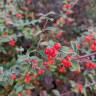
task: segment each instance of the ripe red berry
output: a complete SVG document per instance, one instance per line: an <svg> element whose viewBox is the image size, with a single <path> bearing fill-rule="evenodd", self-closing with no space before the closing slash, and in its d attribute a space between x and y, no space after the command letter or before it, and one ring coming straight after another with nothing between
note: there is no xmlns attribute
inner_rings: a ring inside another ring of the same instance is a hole
<svg viewBox="0 0 96 96"><path fill-rule="evenodd" d="M17 18L22 19L23 17L23 15L19 13L17 13L16 16Z"/></svg>
<svg viewBox="0 0 96 96"><path fill-rule="evenodd" d="M67 8L65 9L71 9L72 7L72 5L70 4L65 4L63 7L63 9Z"/></svg>
<svg viewBox="0 0 96 96"><path fill-rule="evenodd" d="M81 94L83 90L83 85L81 84L76 85L78 86L78 89Z"/></svg>
<svg viewBox="0 0 96 96"><path fill-rule="evenodd" d="M45 50L45 54L49 57L47 58L55 57L57 55L57 51L53 48L46 48Z"/></svg>
<svg viewBox="0 0 96 96"><path fill-rule="evenodd" d="M73 14L72 13L72 11L68 11L64 14L69 15Z"/></svg>
<svg viewBox="0 0 96 96"><path fill-rule="evenodd" d="M79 45L81 44L77 44L77 46L76 46L78 50L79 50L81 46Z"/></svg>
<svg viewBox="0 0 96 96"><path fill-rule="evenodd" d="M55 60L51 59L49 60L48 60L47 64L54 64L55 62Z"/></svg>
<svg viewBox="0 0 96 96"><path fill-rule="evenodd" d="M93 43L91 46L91 50L94 51L96 51L96 47Z"/></svg>
<svg viewBox="0 0 96 96"><path fill-rule="evenodd" d="M65 73L66 72L64 67L61 67L57 70L61 73Z"/></svg>
<svg viewBox="0 0 96 96"><path fill-rule="evenodd" d="M65 67L68 68L72 67L72 63L65 59L63 59L62 62Z"/></svg>
<svg viewBox="0 0 96 96"><path fill-rule="evenodd" d="M61 49L61 44L60 43L56 43L53 47L54 49L59 50Z"/></svg>
<svg viewBox="0 0 96 96"><path fill-rule="evenodd" d="M18 93L18 96L23 96L22 93Z"/></svg>
<svg viewBox="0 0 96 96"><path fill-rule="evenodd" d="M25 83L28 84L31 82L31 77L29 73L27 73L25 77Z"/></svg>
<svg viewBox="0 0 96 96"><path fill-rule="evenodd" d="M94 44L96 47L96 40L94 40Z"/></svg>
<svg viewBox="0 0 96 96"><path fill-rule="evenodd" d="M15 73L11 75L11 79L14 80L16 80L16 74Z"/></svg>
<svg viewBox="0 0 96 96"><path fill-rule="evenodd" d="M52 48L53 52L51 53L50 54L51 57L56 57L56 56L58 52L58 51Z"/></svg>
<svg viewBox="0 0 96 96"><path fill-rule="evenodd" d="M48 65L48 62L43 62L44 67L45 66Z"/></svg>
<svg viewBox="0 0 96 96"><path fill-rule="evenodd" d="M46 48L45 50L45 54L48 55L49 55L50 49L51 48Z"/></svg>
<svg viewBox="0 0 96 96"><path fill-rule="evenodd" d="M91 69L92 69L96 68L96 64L92 63L87 63L85 64L86 68Z"/></svg>
<svg viewBox="0 0 96 96"><path fill-rule="evenodd" d="M87 42L90 42L93 38L93 36L91 35L87 35L85 38L86 43Z"/></svg>
<svg viewBox="0 0 96 96"><path fill-rule="evenodd" d="M49 53L50 56L55 53L55 50L52 48L50 48Z"/></svg>
<svg viewBox="0 0 96 96"><path fill-rule="evenodd" d="M71 60L72 56L68 55L67 57L66 55L66 60Z"/></svg>
<svg viewBox="0 0 96 96"><path fill-rule="evenodd" d="M13 39L9 41L9 45L13 47L16 45L16 41Z"/></svg>
<svg viewBox="0 0 96 96"><path fill-rule="evenodd" d="M43 75L45 72L45 70L41 69L38 71L38 75Z"/></svg>

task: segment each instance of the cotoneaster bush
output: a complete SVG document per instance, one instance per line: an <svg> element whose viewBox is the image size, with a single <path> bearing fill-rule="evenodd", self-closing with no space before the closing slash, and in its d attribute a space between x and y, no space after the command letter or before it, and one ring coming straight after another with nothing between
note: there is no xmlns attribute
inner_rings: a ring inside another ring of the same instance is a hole
<svg viewBox="0 0 96 96"><path fill-rule="evenodd" d="M69 29L69 25L71 29L75 22L74 20L76 20L70 16L75 12L71 10L78 2L78 0L63 0L58 3L60 3L61 2L59 11L60 13L54 11L53 9L52 11L48 10L48 13L44 12L39 13L38 11L34 11L34 0L5 0L0 2L0 95L3 96L58 96L73 96L78 95L91 96L95 96L96 92L95 93L96 87L96 80L95 82L96 68L96 52L95 54L96 48L96 36L95 31L89 32L85 32L79 37L78 38L74 37L69 42L63 37L66 36L70 37L65 30ZM41 0L37 3L44 4L50 4L47 0ZM49 9L48 5L47 6Z"/></svg>

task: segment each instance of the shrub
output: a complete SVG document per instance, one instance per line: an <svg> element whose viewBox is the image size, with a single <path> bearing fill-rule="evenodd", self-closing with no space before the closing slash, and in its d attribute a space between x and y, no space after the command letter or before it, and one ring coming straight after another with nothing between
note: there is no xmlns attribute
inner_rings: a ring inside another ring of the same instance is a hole
<svg viewBox="0 0 96 96"><path fill-rule="evenodd" d="M95 30L93 31L84 32L81 37L77 37L75 32L75 36L73 37L72 32L69 31L75 28L76 30L76 23L74 18L74 11L72 10L77 3L78 0L74 1L75 0L69 1L71 0L52 1L42 0L38 1L36 6L34 6L36 1L37 0L5 0L0 2L0 94L4 96L39 96L37 95L44 96L73 96L78 95L93 96L96 94L95 91L95 82L96 84L95 77L96 61L95 59L96 55L95 50L96 52L96 35ZM54 2L57 7L52 5L49 6L50 2ZM42 8L45 8L47 5L47 11L42 12ZM40 7L38 9L37 6L39 3ZM77 32L78 30L74 31ZM54 9L57 8L56 10Z"/></svg>

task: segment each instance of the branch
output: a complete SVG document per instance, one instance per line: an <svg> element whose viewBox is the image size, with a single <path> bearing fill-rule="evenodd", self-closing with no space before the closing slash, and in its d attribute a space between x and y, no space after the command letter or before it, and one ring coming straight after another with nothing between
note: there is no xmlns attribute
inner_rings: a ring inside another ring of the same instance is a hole
<svg viewBox="0 0 96 96"><path fill-rule="evenodd" d="M76 57L78 58L74 57L73 56L72 60L78 60L83 59L89 57L96 55L96 52L94 52L94 53L82 56Z"/></svg>
<svg viewBox="0 0 96 96"><path fill-rule="evenodd" d="M66 95L67 96L69 94L74 93L70 91L67 92L65 92L61 94L61 96L65 96Z"/></svg>
<svg viewBox="0 0 96 96"><path fill-rule="evenodd" d="M73 3L72 8L80 1L78 0L77 0Z"/></svg>

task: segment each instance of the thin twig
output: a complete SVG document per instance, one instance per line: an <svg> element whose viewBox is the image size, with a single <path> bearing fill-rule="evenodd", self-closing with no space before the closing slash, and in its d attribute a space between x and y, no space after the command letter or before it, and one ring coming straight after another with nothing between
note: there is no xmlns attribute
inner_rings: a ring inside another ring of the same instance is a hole
<svg viewBox="0 0 96 96"><path fill-rule="evenodd" d="M73 92L69 91L67 92L65 92L60 95L62 96L66 96L64 95L68 96L66 95Z"/></svg>
<svg viewBox="0 0 96 96"><path fill-rule="evenodd" d="M41 31L43 32L41 32L42 34L45 30L46 26L48 22L48 20L46 20L46 21ZM38 41L37 48L36 47L37 51L42 40L42 38L40 38L39 43Z"/></svg>
<svg viewBox="0 0 96 96"><path fill-rule="evenodd" d="M72 8L80 1L78 0L76 0L72 6Z"/></svg>
<svg viewBox="0 0 96 96"><path fill-rule="evenodd" d="M78 58L74 57L73 56L72 60L78 60L86 58L92 56L96 55L96 52L94 52L94 53L82 56L76 57Z"/></svg>

